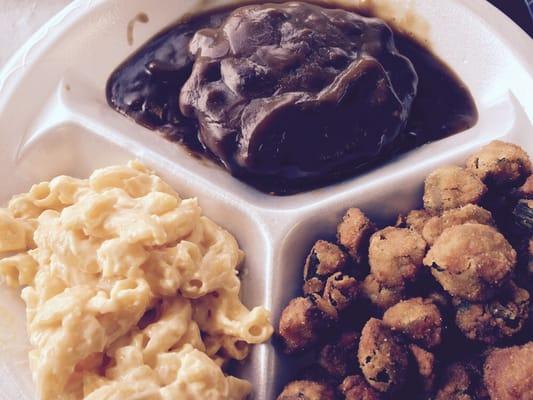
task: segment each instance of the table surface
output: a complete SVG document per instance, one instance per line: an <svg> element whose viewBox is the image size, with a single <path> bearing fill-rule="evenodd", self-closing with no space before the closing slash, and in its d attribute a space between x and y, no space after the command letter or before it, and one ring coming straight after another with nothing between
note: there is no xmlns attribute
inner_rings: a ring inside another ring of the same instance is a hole
<svg viewBox="0 0 533 400"><path fill-rule="evenodd" d="M72 0L0 0L0 67L4 65L7 60L25 40L52 16ZM525 5L524 0L488 0L492 3L504 11L522 27L529 35L533 37L533 23Z"/></svg>

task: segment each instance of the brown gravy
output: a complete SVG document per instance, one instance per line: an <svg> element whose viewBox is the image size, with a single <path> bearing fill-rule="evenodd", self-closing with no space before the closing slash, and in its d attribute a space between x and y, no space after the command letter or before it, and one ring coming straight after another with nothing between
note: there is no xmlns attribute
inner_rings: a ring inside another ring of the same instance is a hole
<svg viewBox="0 0 533 400"><path fill-rule="evenodd" d="M272 53L257 60L245 42L240 54L232 54L233 59L243 56L231 72L244 80L251 80L251 88L236 89L240 97L228 103L226 98L233 93L224 87L220 90L220 69L206 70L213 63L219 67L223 60L211 44L200 51L217 53L202 66L203 76L192 70L196 59L189 52L189 43L199 30L209 28L204 39L217 36L234 9L222 9L186 18L152 38L113 72L107 83L107 100L111 107L146 127L162 132L171 140L181 143L194 152L207 156L220 163L236 177L265 192L282 195L304 191L356 175L360 171L373 167L395 155L468 129L477 122L477 111L471 94L455 73L436 56L414 39L399 32L394 32L394 40L399 56L394 49L391 57L388 45L364 38L386 35L388 30L350 12L323 9L301 2L301 9L288 9L282 4L257 6L257 10L237 12L231 18L241 18L243 23L259 15L270 21L279 18L292 21L287 33L293 36L310 30L301 22L302 16L316 13L318 40L328 41L329 29L334 29L335 55L340 54L327 69L331 76L317 74L315 69L300 67L291 79L285 79L277 69L280 62L294 64L291 51L272 62ZM290 96L295 91L300 93L295 101L299 106L274 107L269 103L258 108L257 113L267 115L254 126L242 122L241 105L273 96ZM382 61L383 70L374 64L363 70L347 71L363 53L357 46L368 50L371 57ZM184 86L204 91L215 105L197 105L194 93L180 103L180 93ZM250 59L261 63L266 59L261 71L275 69L275 74L252 75L240 66ZM332 57L330 50L320 53L311 46L306 55L310 65L324 65L324 58ZM337 20L347 18L357 29L354 46L350 45L348 34ZM348 71L360 80L345 87L335 81L336 76ZM333 107L319 99L335 97L341 89L349 93ZM229 40L239 40L239 32L230 30ZM413 100L410 83L415 84L418 75L416 95ZM261 31L256 34L268 45L270 39ZM262 8L269 6L276 8L270 16ZM196 87L188 81L192 75L199 83ZM377 106L366 98L380 98ZM404 57L412 62L412 67L405 67ZM331 136L324 141L324 132L335 132ZM204 80L217 82L215 87L205 84ZM364 93L365 100L357 99L357 93ZM382 83L388 77L390 82L385 87ZM284 88L279 81L288 82ZM412 77L409 68L417 73Z"/></svg>

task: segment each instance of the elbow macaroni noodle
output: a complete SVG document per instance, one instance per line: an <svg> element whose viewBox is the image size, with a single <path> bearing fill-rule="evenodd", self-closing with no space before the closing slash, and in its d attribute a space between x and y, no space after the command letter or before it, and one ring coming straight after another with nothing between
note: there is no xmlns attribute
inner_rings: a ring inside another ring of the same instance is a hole
<svg viewBox="0 0 533 400"><path fill-rule="evenodd" d="M33 186L29 192L13 198L6 209L0 210L0 274L8 285L22 288L21 296L27 305L27 325L31 345L30 364L40 398L44 400L198 399L243 399L252 391L249 382L223 374L222 365L230 359L242 360L248 355L249 345L267 341L273 332L268 311L259 306L249 311L239 300L240 281L237 275L243 254L233 236L202 215L196 199L183 199L167 184L137 161L127 165L98 169L86 180L63 176Z"/></svg>

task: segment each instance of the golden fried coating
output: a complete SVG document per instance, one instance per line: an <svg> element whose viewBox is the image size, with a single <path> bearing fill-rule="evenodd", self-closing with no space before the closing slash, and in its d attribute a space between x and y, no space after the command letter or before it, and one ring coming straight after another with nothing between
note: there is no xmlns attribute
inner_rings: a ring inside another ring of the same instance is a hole
<svg viewBox="0 0 533 400"><path fill-rule="evenodd" d="M474 366L467 363L453 363L446 368L440 380L440 384L434 400L489 400L481 378L481 373L474 368Z"/></svg>
<svg viewBox="0 0 533 400"><path fill-rule="evenodd" d="M322 332L331 326L337 320L337 312L331 305L318 295L313 294L305 297L300 297L293 299L283 311L280 319L279 328L279 334L283 340L285 345L285 351L288 353L293 353L304 350L316 344L320 338Z"/></svg>
<svg viewBox="0 0 533 400"><path fill-rule="evenodd" d="M424 207L399 216L395 226L380 230L357 208L349 209L337 227L337 244L317 240L306 260L303 289L305 296L291 301L281 316L279 332L289 353L310 350L305 356L311 358L304 375L286 387L277 400L312 400L316 399L377 400L533 400L533 309L531 299L533 284L533 180L531 163L525 151L515 145L494 141L469 158L466 168L448 166L437 169L426 178L424 190Z"/></svg>
<svg viewBox="0 0 533 400"><path fill-rule="evenodd" d="M332 376L338 378L344 377L354 372L357 368L357 352L360 336L358 332L344 332L336 342L325 345L321 350L319 356L319 365Z"/></svg>
<svg viewBox="0 0 533 400"><path fill-rule="evenodd" d="M317 294L321 295L323 293L325 286L326 282L322 279L317 277L312 278L305 281L302 288L304 295Z"/></svg>
<svg viewBox="0 0 533 400"><path fill-rule="evenodd" d="M469 204L460 208L448 210L444 211L442 215L433 217L428 220L424 226L422 232L422 236L430 246L433 245L437 238L441 235L444 230L453 226L460 225L467 223L475 223L493 226L495 225L494 221L490 212L476 205Z"/></svg>
<svg viewBox="0 0 533 400"><path fill-rule="evenodd" d="M348 260L347 254L335 244L322 240L318 240L312 248L306 260L304 268L304 280L306 281L314 277L320 278L324 280L330 275L341 271L346 267Z"/></svg>
<svg viewBox="0 0 533 400"><path fill-rule="evenodd" d="M380 282L389 287L397 287L414 281L422 268L426 249L426 243L422 237L414 231L406 228L388 227L373 234L370 240L369 253L369 261L371 272L376 278Z"/></svg>
<svg viewBox="0 0 533 400"><path fill-rule="evenodd" d="M438 169L431 173L426 179L423 199L425 209L437 212L449 209L458 208L470 204L478 204L487 191L486 187L480 179L470 171L457 166L446 166Z"/></svg>
<svg viewBox="0 0 533 400"><path fill-rule="evenodd" d="M407 348L400 342L398 336L381 321L372 317L363 328L359 345L358 354L359 364L367 382L375 389L381 392L393 392L401 387L405 382L409 366L409 357Z"/></svg>
<svg viewBox="0 0 533 400"><path fill-rule="evenodd" d="M409 228L415 231L421 235L425 225L428 220L435 216L434 212L423 209L421 210L414 210L410 211L407 215L399 215L395 226L401 228Z"/></svg>
<svg viewBox="0 0 533 400"><path fill-rule="evenodd" d="M344 310L354 303L357 297L359 290L359 285L356 279L350 276L338 272L330 276L327 280L323 294L323 298L339 312Z"/></svg>
<svg viewBox="0 0 533 400"><path fill-rule="evenodd" d="M468 169L478 176L481 180L490 185L508 185L521 184L531 173L531 162L526 152L520 147L516 145L496 140L483 147L469 157L466 164Z"/></svg>
<svg viewBox="0 0 533 400"><path fill-rule="evenodd" d="M422 298L412 298L398 303L387 310L383 316L383 323L387 325L393 331L402 333L412 341L426 348L431 348L440 344L442 340L442 329L443 321L438 307L430 301Z"/></svg>
<svg viewBox="0 0 533 400"><path fill-rule="evenodd" d="M499 288L508 281L511 273L515 267L517 254L501 233L489 226L478 224L465 224L452 227L445 230L436 241L424 259L424 264L431 268L431 273L447 292L466 300L481 302L489 299L494 296Z"/></svg>
<svg viewBox="0 0 533 400"><path fill-rule="evenodd" d="M380 310L386 310L406 297L406 291L404 286L394 287L388 287L379 282L372 273L365 278L360 287L362 297L370 301L371 304Z"/></svg>
<svg viewBox="0 0 533 400"><path fill-rule="evenodd" d="M381 400L381 395L369 385L363 377L359 375L350 375L352 376L347 376L339 387L339 390L346 400Z"/></svg>
<svg viewBox="0 0 533 400"><path fill-rule="evenodd" d="M432 390L435 382L436 374L435 367L436 369L436 362L434 354L414 344L409 345L409 349L416 363L418 373L420 382L422 385L422 391L425 393L430 393Z"/></svg>
<svg viewBox="0 0 533 400"><path fill-rule="evenodd" d="M518 346L502 349L496 349L491 352L486 360L484 368L484 380L492 400L529 400L533 399L533 341L522 346Z"/></svg>
<svg viewBox="0 0 533 400"><path fill-rule="evenodd" d="M286 385L282 393L278 396L277 400L334 400L336 397L334 388L329 384L306 380L299 380L297 381L293 381Z"/></svg>
<svg viewBox="0 0 533 400"><path fill-rule="evenodd" d="M360 263L365 260L368 248L368 242L370 237L376 230L375 226L365 215L359 208L350 208L345 214L341 222L337 227L337 242L346 249L355 262Z"/></svg>
<svg viewBox="0 0 533 400"><path fill-rule="evenodd" d="M528 317L530 297L528 290L517 287L514 283L510 282L495 298L486 303L461 303L458 307L456 315L456 323L459 328L469 339L483 342L489 344L493 344L503 338L510 337L521 331Z"/></svg>

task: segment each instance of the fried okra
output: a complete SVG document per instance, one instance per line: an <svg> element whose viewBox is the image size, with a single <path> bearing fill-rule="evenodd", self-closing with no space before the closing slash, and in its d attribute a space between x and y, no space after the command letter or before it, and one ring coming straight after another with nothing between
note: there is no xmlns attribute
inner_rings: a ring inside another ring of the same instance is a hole
<svg viewBox="0 0 533 400"><path fill-rule="evenodd" d="M470 171L457 166L446 166L440 168L429 174L425 181L425 186L423 199L425 208L435 212L462 207L468 204L478 204L488 190L480 179Z"/></svg>
<svg viewBox="0 0 533 400"><path fill-rule="evenodd" d="M470 158L467 168L451 166L438 169L426 178L424 196L424 208L399 216L395 226L378 230L358 208L349 209L337 228L338 246L322 241L316 243L306 262L304 293L313 293L312 299L301 298L282 317L283 335L290 353L319 345L318 358L308 367L311 374L298 377L319 386L324 379L335 386L333 395L348 400L414 399L421 400L533 400L533 344L495 350L489 346L522 344L533 339L533 310L530 302L533 271L533 180L529 158L520 148L500 142L494 142ZM295 386L291 399L330 398L318 392L315 397ZM361 274L351 267L361 268Z"/></svg>
<svg viewBox="0 0 533 400"><path fill-rule="evenodd" d="M306 295L315 293L322 294L326 285L326 281L331 274L345 270L348 264L348 255L338 246L332 243L322 240L318 240L312 248L306 260L304 268L304 280L303 291Z"/></svg>
<svg viewBox="0 0 533 400"><path fill-rule="evenodd" d="M323 298L339 312L343 311L351 305L352 305L357 297L359 290L359 286L357 280L352 277L339 272L332 275L327 280L323 294Z"/></svg>
<svg viewBox="0 0 533 400"><path fill-rule="evenodd" d="M502 349L494 349L487 357L484 368L484 380L492 400L528 400L533 399L533 341L522 346L518 346Z"/></svg>
<svg viewBox="0 0 533 400"><path fill-rule="evenodd" d="M350 208L343 217L341 222L337 227L337 242L344 247L355 262L359 263L363 262L366 258L368 247L368 242L371 235L376 231L376 227L365 215L359 208Z"/></svg>
<svg viewBox="0 0 533 400"><path fill-rule="evenodd" d="M449 365L445 370L441 377L440 384L434 400L489 400L484 386L481 372L472 364L459 362Z"/></svg>
<svg viewBox="0 0 533 400"><path fill-rule="evenodd" d="M325 286L325 281L319 278L315 277L314 277L310 279L306 281L305 281L302 288L304 295L317 294L321 295L323 293Z"/></svg>
<svg viewBox="0 0 533 400"><path fill-rule="evenodd" d="M423 228L428 220L435 216L435 213L424 209L421 210L414 210L410 211L407 215L399 215L396 222L396 227L403 228L408 228L413 230L422 235Z"/></svg>
<svg viewBox="0 0 533 400"><path fill-rule="evenodd" d="M515 267L517 254L501 233L492 227L479 224L465 224L452 227L445 230L436 241L424 259L425 266L431 267L431 273L446 291L453 295L469 301L482 302L487 300L494 296L499 288L508 281L511 273Z"/></svg>
<svg viewBox="0 0 533 400"><path fill-rule="evenodd" d="M312 248L306 260L304 268L304 280L306 281L312 278L317 277L324 280L332 274L343 271L347 265L348 259L346 253L335 244L322 240L318 240Z"/></svg>
<svg viewBox="0 0 533 400"><path fill-rule="evenodd" d="M489 344L494 344L500 339L513 336L523 328L524 324L528 317L530 296L528 291L518 287L514 283L510 282L497 296L497 297L486 303L461 303L458 307L455 320L458 327L469 339L483 342Z"/></svg>
<svg viewBox="0 0 533 400"><path fill-rule="evenodd" d="M442 329L443 321L438 307L430 301L422 298L412 298L398 303L387 310L383 316L383 323L388 326L391 330L404 334L407 338L425 348L432 348L440 344L442 340Z"/></svg>
<svg viewBox="0 0 533 400"><path fill-rule="evenodd" d="M379 282L373 274L369 274L364 280L361 285L361 296L366 299L375 307L379 310L383 311L387 309L405 298L406 294L406 290L404 286L394 287L388 287Z"/></svg>
<svg viewBox="0 0 533 400"><path fill-rule="evenodd" d="M381 321L372 317L363 328L359 345L358 354L359 365L369 385L380 392L393 392L401 387L405 382L407 376L409 365L409 355L406 346L401 343L398 336Z"/></svg>
<svg viewBox="0 0 533 400"><path fill-rule="evenodd" d="M331 305L318 295L313 294L305 297L300 297L293 299L283 311L280 319L279 328L279 333L284 343L286 353L293 353L304 350L314 345L319 341L321 334L333 325L337 318L337 312Z"/></svg>
<svg viewBox="0 0 533 400"><path fill-rule="evenodd" d="M359 332L344 332L334 343L329 343L322 348L319 355L319 365L332 376L338 378L342 378L354 372L357 368L357 352L359 341Z"/></svg>
<svg viewBox="0 0 533 400"><path fill-rule="evenodd" d="M426 243L422 237L414 231L409 229L392 227L388 227L373 234L370 240L369 253L369 261L371 273L375 276L378 281L389 287L397 287L414 281L418 275L423 266L423 260L426 250Z"/></svg>
<svg viewBox="0 0 533 400"><path fill-rule="evenodd" d="M531 173L531 163L527 154L521 147L517 145L496 140L483 147L468 158L466 167L483 181L489 185L505 185L503 186L522 184Z"/></svg>
<svg viewBox="0 0 533 400"><path fill-rule="evenodd" d="M429 245L432 245L445 229L455 226L467 223L477 223L492 226L496 225L490 212L476 205L469 204L460 208L448 210L444 211L441 216L435 216L427 220L423 228L422 233L423 237Z"/></svg>
<svg viewBox="0 0 533 400"><path fill-rule="evenodd" d="M362 376L358 375L350 375L345 378L339 387L339 392L343 395L345 400L381 400L381 395L377 391L370 386Z"/></svg>
<svg viewBox="0 0 533 400"><path fill-rule="evenodd" d="M336 395L334 387L326 383L307 380L292 381L287 385L285 387L282 393L278 396L277 400L332 400L336 399Z"/></svg>
<svg viewBox="0 0 533 400"><path fill-rule="evenodd" d="M436 360L434 354L416 345L412 344L408 346L415 361L419 380L422 386L422 391L425 393L430 393L432 390L435 382L436 374L435 367L436 369Z"/></svg>

